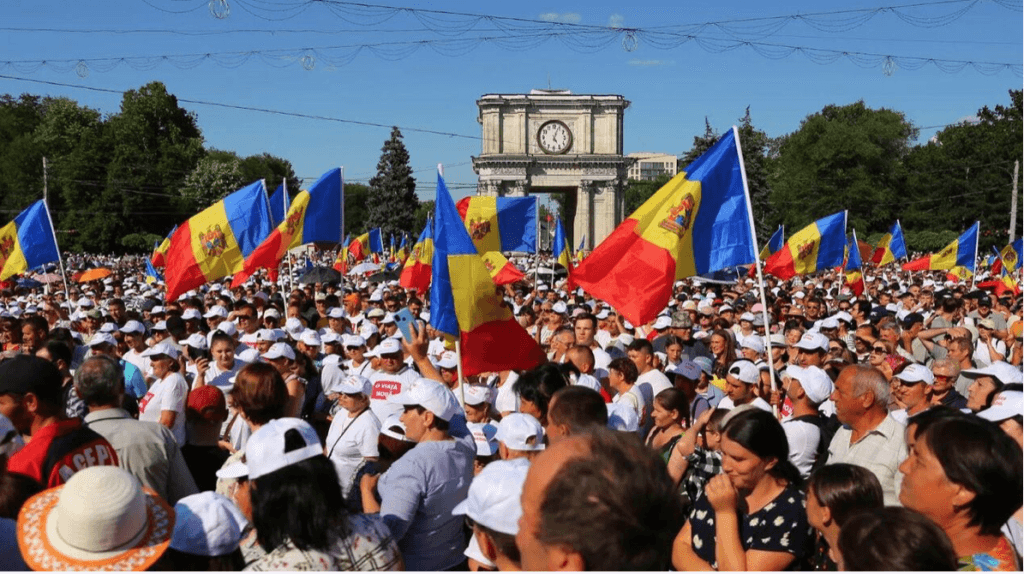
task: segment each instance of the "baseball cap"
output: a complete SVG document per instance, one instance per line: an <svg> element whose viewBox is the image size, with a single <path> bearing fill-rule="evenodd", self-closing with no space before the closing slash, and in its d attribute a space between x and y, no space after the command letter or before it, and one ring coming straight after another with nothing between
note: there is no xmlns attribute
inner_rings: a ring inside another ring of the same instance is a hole
<svg viewBox="0 0 1024 574"><path fill-rule="evenodd" d="M685 329L693 327L693 323L688 313L684 311L678 311L672 314L671 327Z"/></svg>
<svg viewBox="0 0 1024 574"><path fill-rule="evenodd" d="M178 349L166 342L161 342L152 346L141 354L142 357L152 357L162 355L164 355L173 359L177 359L180 353L179 353Z"/></svg>
<svg viewBox="0 0 1024 574"><path fill-rule="evenodd" d="M905 316L902 321L903 328L908 328L917 323L923 323L925 317L920 313L912 312Z"/></svg>
<svg viewBox="0 0 1024 574"><path fill-rule="evenodd" d="M285 325L285 331L294 337L299 335L303 332L305 328L299 318L291 317L286 320Z"/></svg>
<svg viewBox="0 0 1024 574"><path fill-rule="evenodd" d="M824 370L816 366L802 367L791 365L786 368L785 372L786 376L797 380L812 404L820 404L826 401L833 391L833 384L830 377Z"/></svg>
<svg viewBox="0 0 1024 574"><path fill-rule="evenodd" d="M516 535L518 531L518 523L522 513L520 500L530 464L523 459L504 461L496 461L488 465L472 481L466 499L458 504L452 511L452 515L466 515L475 522L491 530L509 535Z"/></svg>
<svg viewBox="0 0 1024 574"><path fill-rule="evenodd" d="M221 321L217 326L216 330L224 333L230 336L233 336L237 334L237 329L234 323L229 321Z"/></svg>
<svg viewBox="0 0 1024 574"><path fill-rule="evenodd" d="M464 400L465 404L472 406L483 404L491 401L491 390L489 387L482 385L463 385L462 390L464 394Z"/></svg>
<svg viewBox="0 0 1024 574"><path fill-rule="evenodd" d="M408 442L413 442L405 436L406 428L400 419L401 415L395 412L387 417L381 426L380 434L399 441ZM400 433L394 429L397 429L401 431Z"/></svg>
<svg viewBox="0 0 1024 574"><path fill-rule="evenodd" d="M895 375L898 379L908 382L923 382L930 386L934 385L934 376L930 369L921 364L911 363L906 366L901 372Z"/></svg>
<svg viewBox="0 0 1024 574"><path fill-rule="evenodd" d="M167 329L167 325L166 321L162 320L154 324L151 330L154 331L166 331Z"/></svg>
<svg viewBox="0 0 1024 574"><path fill-rule="evenodd" d="M369 319L376 318L383 318L386 314L384 310L379 308L374 308L367 312L365 316Z"/></svg>
<svg viewBox="0 0 1024 574"><path fill-rule="evenodd" d="M311 329L306 329L299 338L301 342L308 346L314 346L318 347L322 345L321 339L318 333Z"/></svg>
<svg viewBox="0 0 1024 574"><path fill-rule="evenodd" d="M744 312L740 317L740 321L742 321L753 322L754 318L755 317L753 313L749 312Z"/></svg>
<svg viewBox="0 0 1024 574"><path fill-rule="evenodd" d="M372 391L372 384L368 378L357 374L352 374L341 381L333 390L346 394L363 394L369 397Z"/></svg>
<svg viewBox="0 0 1024 574"><path fill-rule="evenodd" d="M227 419L228 412L224 392L219 388L212 385L204 385L194 389L188 393L186 414L191 418L200 418L210 422L221 422Z"/></svg>
<svg viewBox="0 0 1024 574"><path fill-rule="evenodd" d="M985 318L978 321L978 326L983 327L990 330L994 330L996 327L994 320L990 318Z"/></svg>
<svg viewBox="0 0 1024 574"><path fill-rule="evenodd" d="M224 318L228 317L228 312L223 306L219 305L213 305L203 316L208 319L217 317Z"/></svg>
<svg viewBox="0 0 1024 574"><path fill-rule="evenodd" d="M282 418L272 420L261 427L250 436L245 449L246 462L236 464L244 464L248 471L246 475L252 480L299 462L323 455L323 447L315 430L309 423L297 418ZM297 449L286 450L286 434L291 430L296 430L303 441L303 446Z"/></svg>
<svg viewBox="0 0 1024 574"><path fill-rule="evenodd" d="M100 332L93 335L88 345L91 349L104 344L116 347L118 343L110 333Z"/></svg>
<svg viewBox="0 0 1024 574"><path fill-rule="evenodd" d="M239 546L243 531L248 527L248 521L235 504L229 498L211 491L206 491L180 498L174 507L175 512L174 527L169 547L181 552L194 555L212 557L228 555L235 551Z"/></svg>
<svg viewBox="0 0 1024 574"><path fill-rule="evenodd" d="M784 335L780 333L776 333L771 335L769 339L770 343L770 347L775 348L775 347L784 348L788 347L786 340Z"/></svg>
<svg viewBox="0 0 1024 574"><path fill-rule="evenodd" d="M828 351L828 338L820 333L812 332L806 332L801 338L795 346L799 349L814 351Z"/></svg>
<svg viewBox="0 0 1024 574"><path fill-rule="evenodd" d="M675 367L669 370L670 373L681 376L687 379L695 381L700 378L701 368L696 362L684 359Z"/></svg>
<svg viewBox="0 0 1024 574"><path fill-rule="evenodd" d="M412 383L406 391L388 397L390 402L406 406L419 406L428 410L442 420L449 421L462 410L458 402L450 390L441 383L436 381L420 378Z"/></svg>
<svg viewBox="0 0 1024 574"><path fill-rule="evenodd" d="M125 325L119 329L123 333L144 333L145 329L144 325L140 322L136 320L130 320L125 323Z"/></svg>
<svg viewBox="0 0 1024 574"><path fill-rule="evenodd" d="M757 382L759 378L759 371L755 364L748 360L739 360L732 363L728 370L728 374L734 376L740 381L747 384L752 384Z"/></svg>
<svg viewBox="0 0 1024 574"><path fill-rule="evenodd" d="M997 361L984 368L965 370L961 372L961 375L973 379L980 377L987 376L995 378L1004 384L1022 383L1022 373L1021 369L1003 361Z"/></svg>
<svg viewBox="0 0 1024 574"><path fill-rule="evenodd" d="M256 338L257 342L276 342L279 340L273 329L258 329L256 333Z"/></svg>
<svg viewBox="0 0 1024 574"><path fill-rule="evenodd" d="M671 326L672 321L667 315L662 315L657 318L653 325L653 329L658 330L665 329Z"/></svg>
<svg viewBox="0 0 1024 574"><path fill-rule="evenodd" d="M401 353L401 345L397 339L389 338L382 341L377 347L377 351L380 355Z"/></svg>
<svg viewBox="0 0 1024 574"><path fill-rule="evenodd" d="M711 376L713 369L713 363L711 359L707 357L703 356L697 356L692 361L699 366L702 371L707 374Z"/></svg>
<svg viewBox="0 0 1024 574"><path fill-rule="evenodd" d="M286 343L278 342L280 343L274 343L267 352L262 355L262 358L269 360L277 359L283 357L291 360L295 360L295 354L293 349Z"/></svg>
<svg viewBox="0 0 1024 574"><path fill-rule="evenodd" d="M184 345L200 350L208 350L208 342L205 336L200 333L194 333L187 338Z"/></svg>
<svg viewBox="0 0 1024 574"><path fill-rule="evenodd" d="M345 338L343 342L346 347L365 347L366 343L365 339L361 336L357 335L352 335Z"/></svg>
<svg viewBox="0 0 1024 574"><path fill-rule="evenodd" d="M1000 422L1012 417L1024 415L1024 394L1020 391L1003 391L996 394L990 407L977 413L979 417L995 422Z"/></svg>
<svg viewBox="0 0 1024 574"><path fill-rule="evenodd" d="M340 307L332 307L327 314L328 318L340 319L345 317L345 310Z"/></svg>
<svg viewBox="0 0 1024 574"><path fill-rule="evenodd" d="M449 351L445 351L441 356L436 365L438 368L449 369L453 369L457 368L458 364L457 357L456 353Z"/></svg>
<svg viewBox="0 0 1024 574"><path fill-rule="evenodd" d="M51 404L62 404L62 378L58 370L51 362L41 358L29 355L18 355L0 364L0 394L15 393L19 394L32 393Z"/></svg>
<svg viewBox="0 0 1024 574"><path fill-rule="evenodd" d="M198 310L193 308L189 308L184 311L182 315L182 320L197 320L202 318L202 317Z"/></svg>
<svg viewBox="0 0 1024 574"><path fill-rule="evenodd" d="M760 354L764 353L765 348L763 338L754 334L740 338L740 347L753 350L755 353Z"/></svg>
<svg viewBox="0 0 1024 574"><path fill-rule="evenodd" d="M498 443L496 436L498 431L497 427L489 423L467 423L467 427L470 431L476 445L476 455L481 457L492 456L498 452Z"/></svg>
<svg viewBox="0 0 1024 574"><path fill-rule="evenodd" d="M522 451L535 451L544 450L544 431L539 421L531 415L523 413L512 413L502 419L499 423L496 437L498 441L505 444L507 449Z"/></svg>

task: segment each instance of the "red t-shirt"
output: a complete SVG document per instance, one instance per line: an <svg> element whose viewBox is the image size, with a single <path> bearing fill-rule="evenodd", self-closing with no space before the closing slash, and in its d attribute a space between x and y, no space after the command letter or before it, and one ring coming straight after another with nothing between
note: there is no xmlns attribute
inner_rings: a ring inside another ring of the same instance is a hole
<svg viewBox="0 0 1024 574"><path fill-rule="evenodd" d="M115 450L106 439L91 429L84 427L80 419L63 420L38 430L27 445L9 459L7 467L9 471L27 475L49 488L63 484L76 472L84 468L94 466L118 466L118 459Z"/></svg>

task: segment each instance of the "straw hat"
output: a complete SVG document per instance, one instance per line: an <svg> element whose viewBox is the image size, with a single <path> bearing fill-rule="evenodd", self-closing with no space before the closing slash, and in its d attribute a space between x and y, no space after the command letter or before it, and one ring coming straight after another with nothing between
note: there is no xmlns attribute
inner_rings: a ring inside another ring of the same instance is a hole
<svg viewBox="0 0 1024 574"><path fill-rule="evenodd" d="M146 570L160 558L169 545L174 523L174 511L153 490L144 487L128 472L118 467L99 466L83 469L72 476L66 484L42 492L30 498L20 511L17 523L17 536L22 555L27 565L37 571L99 570Z"/></svg>

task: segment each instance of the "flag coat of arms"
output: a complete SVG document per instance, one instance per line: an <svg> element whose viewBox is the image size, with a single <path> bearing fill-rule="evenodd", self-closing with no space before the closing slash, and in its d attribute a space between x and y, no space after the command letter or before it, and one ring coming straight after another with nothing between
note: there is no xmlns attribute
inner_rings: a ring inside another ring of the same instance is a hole
<svg viewBox="0 0 1024 574"><path fill-rule="evenodd" d="M398 281L402 287L415 289L422 294L429 288L431 280L431 268L434 250L432 234L433 222L429 218L425 226L405 263Z"/></svg>
<svg viewBox="0 0 1024 574"><path fill-rule="evenodd" d="M842 211L816 221L797 232L786 243L784 247L770 257L764 264L764 272L783 279L789 279L799 274L809 274L821 270L842 265L846 252L846 211Z"/></svg>
<svg viewBox="0 0 1024 574"><path fill-rule="evenodd" d="M955 240L940 251L909 262L901 266L905 270L953 270L962 266L963 270L957 269L956 277L964 279L975 272L975 261L977 256L978 236L981 222L977 222Z"/></svg>
<svg viewBox="0 0 1024 574"><path fill-rule="evenodd" d="M40 199L20 213L15 219L0 228L0 281L59 259L59 253L49 212L44 201Z"/></svg>
<svg viewBox="0 0 1024 574"><path fill-rule="evenodd" d="M574 282L594 296L610 303L634 324L641 325L653 320L670 300L673 283L678 279L712 272L732 266L753 263L756 253L736 127L660 189L587 256L575 271Z"/></svg>
<svg viewBox="0 0 1024 574"><path fill-rule="evenodd" d="M536 252L536 198L494 197L467 197L457 202L457 210L478 251L483 258L494 282L499 285L514 283L524 278L524 274L508 261L501 252L517 251Z"/></svg>

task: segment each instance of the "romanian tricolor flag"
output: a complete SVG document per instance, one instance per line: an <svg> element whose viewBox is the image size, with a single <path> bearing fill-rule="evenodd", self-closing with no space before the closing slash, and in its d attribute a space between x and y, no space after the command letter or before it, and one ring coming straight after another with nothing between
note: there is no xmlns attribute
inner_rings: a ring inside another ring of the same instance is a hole
<svg viewBox="0 0 1024 574"><path fill-rule="evenodd" d="M763 271L785 280L799 274L808 274L831 267L836 267L842 264L846 250L846 211L842 211L816 221L798 232L787 241L784 248L774 254L765 262Z"/></svg>
<svg viewBox="0 0 1024 574"><path fill-rule="evenodd" d="M574 269L572 254L571 249L560 218L556 219L555 237L551 248L555 256L556 262L564 267L568 272L567 285L567 291L572 291L575 287L573 279Z"/></svg>
<svg viewBox="0 0 1024 574"><path fill-rule="evenodd" d="M155 247L153 254L150 261L154 267L161 267L165 266L165 258L167 250L170 246L170 241L177 229L175 225L167 236L159 245Z"/></svg>
<svg viewBox="0 0 1024 574"><path fill-rule="evenodd" d="M430 321L433 328L461 340L461 359L465 377L483 372L534 368L546 359L539 345L514 318L511 310L497 293L495 285L466 228L440 174L438 174L435 208Z"/></svg>
<svg viewBox="0 0 1024 574"><path fill-rule="evenodd" d="M735 126L709 150L672 179L629 217L607 238L591 252L575 271L574 282L593 295L610 303L636 326L652 321L669 301L676 280L754 261L756 252L751 229L751 219L743 172L740 163L739 140Z"/></svg>
<svg viewBox="0 0 1024 574"><path fill-rule="evenodd" d="M422 294L429 288L431 279L431 268L434 251L433 238L433 222L429 218L426 224L404 265L399 280L402 287L415 289Z"/></svg>
<svg viewBox="0 0 1024 574"><path fill-rule="evenodd" d="M242 270L235 274L232 283L232 288L238 287L259 269L276 270L289 249L316 242L340 243L343 202L343 177L341 168L334 168L321 176L308 191L304 190L299 193L289 207L285 218L246 259Z"/></svg>
<svg viewBox="0 0 1024 574"><path fill-rule="evenodd" d="M282 182L271 196L269 200L270 206L272 225L276 226L280 225L289 209L289 199L286 186L286 180L283 180Z"/></svg>
<svg viewBox="0 0 1024 574"><path fill-rule="evenodd" d="M166 254L165 276L167 285L167 301L173 301L182 294L207 282L216 280L241 270L245 260L263 241L271 231L269 204L263 182L259 181L235 192L181 224L172 237L170 246Z"/></svg>
<svg viewBox="0 0 1024 574"><path fill-rule="evenodd" d="M847 248L847 256L844 268L845 273L844 275L846 284L849 285L853 293L858 297L862 295L865 287L862 272L862 261L855 229L852 234L851 240Z"/></svg>
<svg viewBox="0 0 1024 574"><path fill-rule="evenodd" d="M44 200L39 200L22 212L11 222L0 228L0 281L59 259L59 254L51 218Z"/></svg>
<svg viewBox="0 0 1024 574"><path fill-rule="evenodd" d="M457 202L457 209L478 251L483 258L496 285L512 284L524 278L524 274L513 266L501 253L513 251L536 252L536 216L537 198L491 197L467 197Z"/></svg>
<svg viewBox="0 0 1024 574"><path fill-rule="evenodd" d="M882 236L878 243L871 261L878 265L885 265L894 261L908 256L901 226L898 219L887 233Z"/></svg>
<svg viewBox="0 0 1024 574"><path fill-rule="evenodd" d="M785 243L784 234L784 225L780 225L778 229L772 235L768 242L760 252L759 257L762 261L766 260L773 254L781 250Z"/></svg>
<svg viewBox="0 0 1024 574"><path fill-rule="evenodd" d="M926 256L907 263L901 267L905 270L952 270L958 267L963 267L964 271L959 271L956 276L961 278L965 271L973 274L975 270L980 222L976 222L956 240L937 253Z"/></svg>

